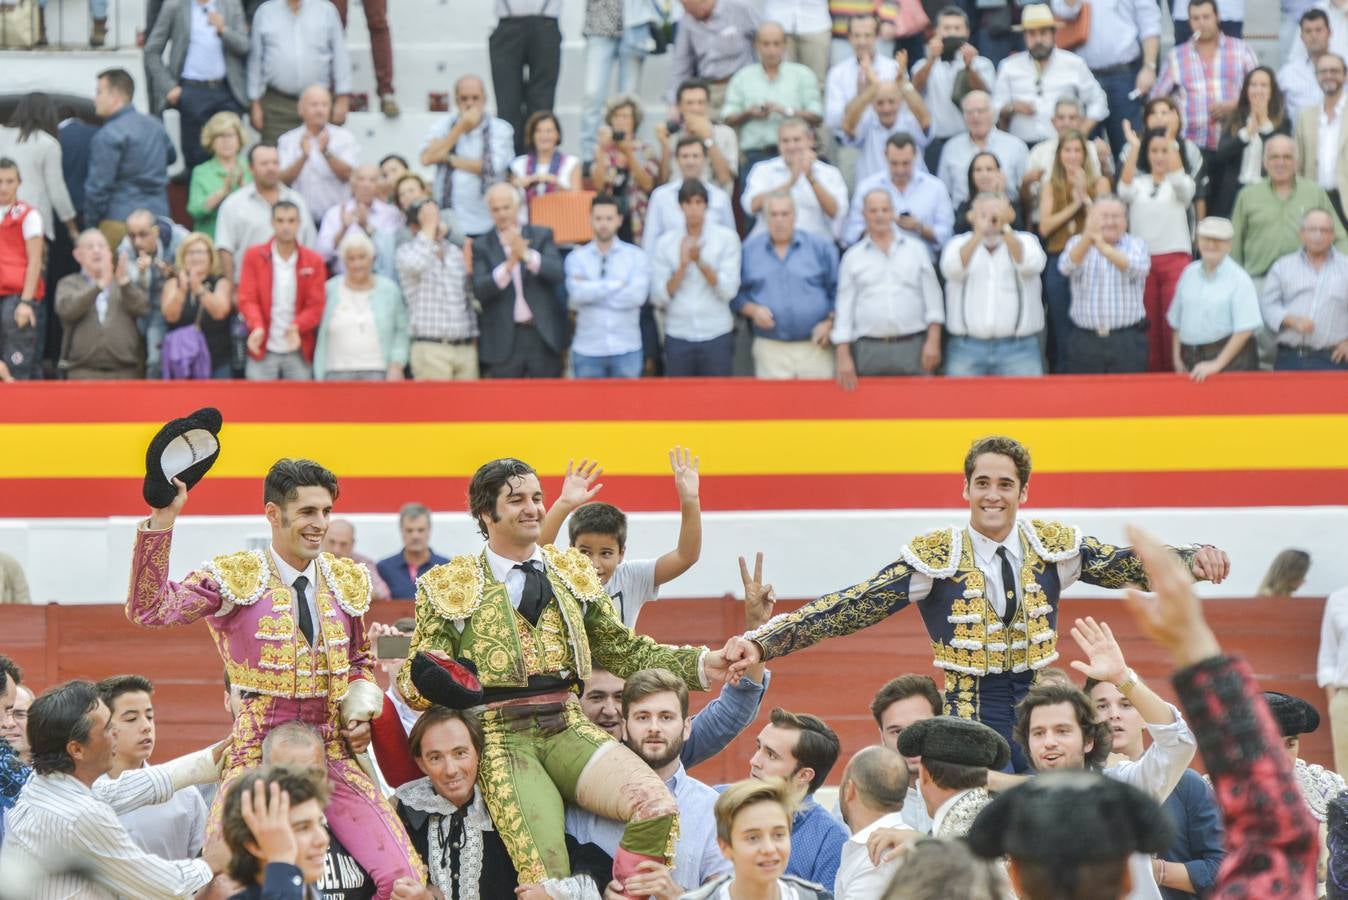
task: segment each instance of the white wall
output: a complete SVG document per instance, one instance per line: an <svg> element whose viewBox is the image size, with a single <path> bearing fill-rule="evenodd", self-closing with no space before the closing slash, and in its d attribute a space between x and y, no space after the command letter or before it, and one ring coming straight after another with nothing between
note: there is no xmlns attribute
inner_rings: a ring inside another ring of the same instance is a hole
<svg viewBox="0 0 1348 900"><path fill-rule="evenodd" d="M767 576L783 598L810 597L857 581L894 559L905 540L931 527L965 521L957 510L726 512L705 514L702 562L663 591L665 598L719 596L739 588L736 555L765 551ZM1233 572L1227 584L1203 588L1205 596L1252 596L1272 556L1289 545L1309 551L1315 560L1304 593L1321 596L1348 583L1348 559L1341 548L1348 529L1348 507L1228 509L1032 510L1034 516L1067 520L1105 541L1122 542L1125 523L1141 523L1169 542L1211 542L1231 552ZM136 519L0 519L0 549L17 557L26 569L35 602L95 603L122 602L125 596ZM260 517L185 517L176 530L171 572L178 578L213 555L268 540L267 525ZM657 554L675 545L679 519L675 513L642 513L631 516L629 548L634 557ZM358 528L357 549L375 559L398 551L396 515L351 515ZM436 514L432 545L441 554L473 552L481 545L466 514ZM1098 597L1100 589L1080 585L1071 593Z"/></svg>

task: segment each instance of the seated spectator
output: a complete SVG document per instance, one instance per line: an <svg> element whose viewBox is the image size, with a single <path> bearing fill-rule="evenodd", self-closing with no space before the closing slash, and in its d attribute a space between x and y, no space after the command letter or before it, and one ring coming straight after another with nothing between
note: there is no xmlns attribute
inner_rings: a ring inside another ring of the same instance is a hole
<svg viewBox="0 0 1348 900"><path fill-rule="evenodd" d="M996 155L985 151L977 154L970 160L966 180L966 200L956 207L954 217L954 235L967 233L973 229L971 215L974 201L980 194L991 194L1005 198L1011 209L1012 218L1011 223L1014 229L1021 230L1024 225L1020 194L1011 190Z"/></svg>
<svg viewBox="0 0 1348 900"><path fill-rule="evenodd" d="M409 599L416 597L415 586L416 580L428 570L449 560L433 551L429 545L432 522L431 511L421 503L406 503L399 511L399 527L403 548L400 552L379 561L377 565L378 572L388 586L394 599Z"/></svg>
<svg viewBox="0 0 1348 900"><path fill-rule="evenodd" d="M1273 72L1268 67L1260 66L1247 73L1237 102L1227 121L1213 158L1213 173L1219 176L1210 190L1206 212L1211 216L1230 217L1239 189L1246 185L1259 182L1266 176L1263 167L1263 146L1266 139L1273 134L1291 135L1293 122L1285 112L1283 97Z"/></svg>
<svg viewBox="0 0 1348 900"><path fill-rule="evenodd" d="M896 223L894 206L888 189L873 186L856 198L865 218L866 231L859 242L844 252L840 266L835 319L830 341L835 345L837 379L844 389L854 390L859 376L933 374L941 364L941 326L944 319L943 299L927 248L915 237L905 234ZM915 156L913 145L905 147L910 157Z"/></svg>
<svg viewBox="0 0 1348 900"><path fill-rule="evenodd" d="M754 41L758 62L741 68L730 80L720 115L727 125L737 130L739 147L745 158L746 169L751 170L756 163L777 155L777 128L784 119L799 118L813 128L822 122L821 88L818 77L806 65L786 60L787 36L781 24L769 20L759 27Z"/></svg>
<svg viewBox="0 0 1348 900"><path fill-rule="evenodd" d="M187 211L193 222L193 230L214 239L218 212L230 194L252 181L252 174L239 155L244 142L242 121L232 112L219 112L207 120L200 133L201 144L211 155L198 162L192 169Z"/></svg>
<svg viewBox="0 0 1348 900"><path fill-rule="evenodd" d="M1059 272L1070 280L1071 299L1070 316L1074 328L1067 342L1067 371L1078 374L1147 371L1148 343L1144 290L1151 263L1146 243L1127 232L1127 210L1122 200L1112 195L1097 197L1088 214L1083 233L1071 236L1057 262Z"/></svg>
<svg viewBox="0 0 1348 900"><path fill-rule="evenodd" d="M232 278L222 267L212 241L207 235L197 232L188 235L178 246L173 275L165 281L161 295L160 309L166 328L160 371L150 373L151 377L176 378L208 378L225 379L233 377L233 343L232 326L235 308Z"/></svg>
<svg viewBox="0 0 1348 900"><path fill-rule="evenodd" d="M824 126L837 134L841 131L846 108L860 91L874 83L898 80L898 65L893 57L876 51L879 23L874 13L849 16L846 21L846 38L851 50L850 55L831 66L826 79L824 105Z"/></svg>
<svg viewBox="0 0 1348 900"><path fill-rule="evenodd" d="M625 241L644 246L644 229L649 197L661 174L660 164L648 144L636 136L643 120L640 102L634 95L621 94L609 99L605 106L605 124L597 131L598 147L590 177L596 191L611 195L618 201L623 220L618 236Z"/></svg>
<svg viewBox="0 0 1348 900"><path fill-rule="evenodd" d="M148 82L147 91L152 114L162 116L167 107L179 110L180 140L186 166L189 171L202 162L210 145L201 143L202 128L212 116L222 112L242 113L247 97L245 68L249 45L249 27L240 0L222 0L216 5L193 0L162 3L144 40L144 64Z"/></svg>
<svg viewBox="0 0 1348 900"><path fill-rule="evenodd" d="M1023 32L1025 51L1007 56L998 66L991 104L1002 128L1029 146L1057 135L1052 120L1056 103L1061 97L1074 97L1082 102L1085 118L1081 124L1082 134L1089 134L1096 124L1108 119L1109 111L1106 94L1083 59L1075 53L1055 47L1056 24L1049 3L1025 5L1021 11L1021 21L1016 30Z"/></svg>
<svg viewBox="0 0 1348 900"><path fill-rule="evenodd" d="M1097 173L1090 161L1088 143L1081 132L1065 132L1060 136L1048 182L1039 198L1038 230L1047 254L1044 287L1048 332L1048 361L1053 372L1063 372L1067 365L1067 347L1074 328L1070 315L1071 292L1068 280L1059 270L1058 260L1070 238L1084 229L1091 202L1109 191L1108 181Z"/></svg>
<svg viewBox="0 0 1348 900"><path fill-rule="evenodd" d="M481 305L479 355L484 378L561 377L561 359L568 337L564 306L558 292L565 280L562 261L550 229L533 225L519 226L520 198L516 188L503 182L488 189L487 202L496 228L473 240L472 259L473 293Z"/></svg>
<svg viewBox="0 0 1348 900"><path fill-rule="evenodd" d="M121 675L105 679L97 684L99 695L110 711L112 727L112 767L99 780L117 780L127 771L147 768L157 742L153 700L154 687L148 679L137 675ZM119 815L119 819L132 839L142 850L167 860L191 860L200 854L206 837L207 807L199 791L191 786L175 792L168 801L145 806Z"/></svg>
<svg viewBox="0 0 1348 900"><path fill-rule="evenodd" d="M1144 302L1148 324L1148 370L1153 371L1171 371L1173 357L1172 338L1167 316L1179 278L1192 259L1188 213L1195 188L1193 180L1184 170L1178 142L1162 131L1151 131L1140 137L1125 120L1124 133L1131 147L1119 179L1118 195L1127 205L1134 232L1145 244L1152 258L1144 292Z"/></svg>
<svg viewBox="0 0 1348 900"><path fill-rule="evenodd" d="M835 364L829 343L838 273L837 247L830 241L796 227L795 203L787 193L770 194L762 210L767 228L744 241L739 294L730 307L753 324L753 355L755 376L762 379L832 379Z"/></svg>
<svg viewBox="0 0 1348 900"><path fill-rule="evenodd" d="M966 127L960 102L969 91L981 91L991 94L995 81L995 70L991 61L980 54L971 39L969 15L958 5L948 5L940 10L936 18L934 32L927 41L925 58L913 64L911 76L913 85L921 94L931 116L930 140L925 150L925 163L929 171L937 171L942 149L946 141L964 132Z"/></svg>
<svg viewBox="0 0 1348 900"><path fill-rule="evenodd" d="M343 273L328 280L322 319L317 332L313 362L314 380L369 381L402 381L409 356L408 312L396 282L374 272L374 244L364 233L354 232L344 237L338 249Z"/></svg>
<svg viewBox="0 0 1348 900"><path fill-rule="evenodd" d="M736 233L706 220L708 192L699 180L685 180L679 190L678 198L684 219L684 228L664 235L652 253L652 302L665 313L665 371L671 377L710 376L729 377L732 373L734 349L734 320L729 305L739 290L741 247Z"/></svg>
<svg viewBox="0 0 1348 900"><path fill-rule="evenodd" d="M356 534L355 526L350 520L342 518L333 518L324 536L322 550L340 558L347 558L362 565L368 572L371 582L371 591L372 599L382 601L392 599L388 586L379 575L376 562L369 557L357 552L355 548Z"/></svg>
<svg viewBox="0 0 1348 900"><path fill-rule="evenodd" d="M305 89L297 104L302 124L278 136L277 143L281 181L294 188L305 200L308 210L316 223L321 222L330 209L343 203L350 195L348 184L360 154L359 143L352 132L332 122L332 95L323 86L313 85Z"/></svg>
<svg viewBox="0 0 1348 900"><path fill-rule="evenodd" d="M468 286L465 252L452 244L452 234L434 201L424 198L414 202L406 214L411 237L398 247L396 255L397 271L408 313L411 345L409 359L414 380L476 380L479 374L477 346L478 324Z"/></svg>
<svg viewBox="0 0 1348 900"><path fill-rule="evenodd" d="M58 221L64 224L65 233L73 242L78 236L77 212L63 176L63 154L58 138L58 115L55 105L48 95L37 91L22 96L14 107L6 125L0 127L0 158L13 159L21 176L18 198L38 211L42 218L45 238L51 242L56 235L55 226Z"/></svg>
<svg viewBox="0 0 1348 900"><path fill-rule="evenodd" d="M646 218L641 233L641 245L648 253L653 252L662 237L672 231L683 230L682 213L679 204L678 193L685 180L699 180L706 167L706 149L702 141L691 135L685 135L679 138L675 155L677 168L670 179L652 190L646 210ZM713 223L732 230L736 228L730 195L715 184L703 182L708 194L708 216Z"/></svg>
<svg viewBox="0 0 1348 900"><path fill-rule="evenodd" d="M655 134L661 146L661 157L659 163L659 176L662 181L668 176L675 142L682 132L691 135L704 142L708 155L706 167L699 180L717 185L728 193L732 190L739 170L739 148L736 133L729 125L714 121L718 107L710 101L711 89L706 81L692 80L680 84L676 96L675 115L667 122L658 123L655 127ZM710 0L693 0L704 4Z"/></svg>
<svg viewBox="0 0 1348 900"><path fill-rule="evenodd" d="M1263 285L1261 303L1265 324L1277 336L1276 370L1348 370L1348 258L1336 247L1333 238L1338 219L1330 211L1312 208L1303 215L1301 225L1302 250L1281 257L1270 269Z"/></svg>
<svg viewBox="0 0 1348 900"><path fill-rule="evenodd" d="M579 158L563 152L560 148L562 138L560 122L550 109L533 113L524 125L524 141L527 153L514 158L509 167L512 182L523 191L527 200L561 190L579 190L581 186L581 167Z"/></svg>
<svg viewBox="0 0 1348 900"><path fill-rule="evenodd" d="M147 313L148 305L145 293L132 282L131 264L125 255L120 255L115 266L105 238L101 232L91 229L81 234L74 253L82 271L63 278L58 284L54 308L66 332L60 366L69 380L118 380L144 378L145 353L144 341L137 326L137 319Z"/></svg>
<svg viewBox="0 0 1348 900"><path fill-rule="evenodd" d="M753 63L754 38L761 21L758 4L745 0L681 0L685 15L680 21L671 50L669 85L664 98L666 102L682 105L678 95L689 81L698 80L707 88L707 116L718 118L725 98L728 82L737 71ZM727 159L737 159L737 153Z"/></svg>
<svg viewBox="0 0 1348 900"><path fill-rule="evenodd" d="M673 867L648 866L624 883L613 882L608 886L615 892L625 891L628 896L679 896L733 869L728 861L717 851L715 807L719 795L713 788L687 774L681 756L691 728L686 684L667 670L656 668L637 671L627 678L620 697L624 728L623 744L656 773L669 788L679 807L679 832L673 848ZM593 843L610 856L616 854L625 825L571 805L566 814L567 833L582 843Z"/></svg>
<svg viewBox="0 0 1348 900"><path fill-rule="evenodd" d="M454 84L456 111L440 119L430 130L423 141L420 157L421 165L436 167L432 195L439 208L451 210L466 234L475 238L492 230L492 219L485 198L490 187L507 176L509 164L514 155L514 133L509 123L490 114L486 109L485 85L476 75L463 75Z"/></svg>
<svg viewBox="0 0 1348 900"><path fill-rule="evenodd" d="M1282 55L1283 63L1277 72L1276 81L1284 96L1288 117L1296 121L1304 109L1315 107L1323 101L1323 93L1318 83L1317 70L1318 61L1329 51L1331 32L1328 16L1324 10L1313 6L1301 14L1298 24L1302 52L1286 53ZM1289 24L1284 19L1284 28Z"/></svg>
<svg viewBox="0 0 1348 900"><path fill-rule="evenodd" d="M594 236L592 241L572 251L565 260L567 300L576 321L571 356L575 378L636 378L641 375L644 363L640 322L641 309L650 293L651 263L641 249L618 238L621 216L617 199L605 194L597 194L591 202L590 220Z"/></svg>
<svg viewBox="0 0 1348 900"><path fill-rule="evenodd" d="M1302 111L1297 124L1297 148L1301 162L1299 174L1317 183L1326 191L1341 221L1344 221L1344 193L1348 176L1340 173L1348 164L1348 151L1339 139L1344 101L1345 63L1343 58L1334 53L1325 53L1316 64L1316 74L1322 93L1322 100L1313 107Z"/></svg>
<svg viewBox="0 0 1348 900"><path fill-rule="evenodd" d="M297 205L283 201L274 205L272 214L273 238L267 242L249 247L244 256L238 290L238 309L248 331L245 378L257 381L286 380L311 380L316 332L324 312L326 272L322 259L316 252L298 243L301 210Z"/></svg>
<svg viewBox="0 0 1348 900"><path fill-rule="evenodd" d="M1040 276L1046 263L1046 255L1033 235L1013 229L1014 212L1002 194L980 194L969 210L971 233L953 238L943 249L939 265L946 280L946 328L949 333L945 374L952 376L995 375L1012 376L1035 376L1044 374L1039 338L1044 326Z"/></svg>
<svg viewBox="0 0 1348 900"><path fill-rule="evenodd" d="M134 80L124 69L109 69L99 74L95 96L95 113L104 121L90 144L90 163L84 186L83 222L102 231L110 247L118 246L125 232L125 219L135 209L145 207L156 215L168 216L167 169L176 159L176 153L161 122L137 111L133 106Z"/></svg>
<svg viewBox="0 0 1348 900"><path fill-rule="evenodd" d="M384 156L379 162L378 166L380 174L379 189L379 197L387 203L397 206L397 185L401 178L410 173L410 168L407 160L399 154L393 153Z"/></svg>
<svg viewBox="0 0 1348 900"><path fill-rule="evenodd" d="M145 293L149 310L137 323L146 345L146 371L149 378L161 377L161 348L167 329L161 309L162 291L165 282L171 277L177 249L188 231L168 217L159 218L146 209L136 209L126 218L126 235L114 252L115 257L124 255L135 264L130 270L133 283Z"/></svg>
<svg viewBox="0 0 1348 900"><path fill-rule="evenodd" d="M330 92L332 122L340 125L346 121L352 78L352 70L342 23L336 7L308 0L265 0L251 16L251 43L248 56L247 83L251 124L265 143L276 143L282 134L303 125L304 115L296 103L310 87L321 87Z"/></svg>
<svg viewBox="0 0 1348 900"><path fill-rule="evenodd" d="M329 266L329 270L335 274L345 272L344 261L338 249L347 237L359 234L368 237L375 248L385 248L388 253L382 257L376 252L376 273L389 279L395 275L395 262L391 254L396 232L404 225L405 215L396 207L378 198L379 170L372 163L356 166L351 175L351 198L330 208L322 218L314 248Z"/></svg>
<svg viewBox="0 0 1348 900"><path fill-rule="evenodd" d="M25 605L31 603L31 599L27 579L18 560L8 554L0 554L0 604Z"/></svg>
<svg viewBox="0 0 1348 900"><path fill-rule="evenodd" d="M1175 788L1163 802L1163 809L1174 827L1175 838L1167 851L1158 855L1153 862L1153 873L1164 900L1181 900L1211 889L1226 853L1223 847L1223 830L1219 810L1211 789L1197 772L1186 768ZM1146 724L1137 709L1115 684L1105 681L1088 680L1086 690L1094 705L1098 719L1109 726L1112 734L1111 752L1135 763L1144 756Z"/></svg>
<svg viewBox="0 0 1348 900"><path fill-rule="evenodd" d="M916 722L943 714L944 704L942 695L931 676L908 673L890 680L877 691L870 704L870 711L879 731L880 744L897 752L899 740L904 730ZM909 782L902 812L902 824L925 835L931 831L931 820L918 787L918 758L907 758Z"/></svg>
<svg viewBox="0 0 1348 900"><path fill-rule="evenodd" d="M258 143L249 149L248 158L251 180L233 192L218 208L215 238L224 271L234 274L236 285L241 274L244 255L249 247L266 242L273 234L273 207L280 202L292 203L300 212L298 243L311 247L316 240L315 223L302 196L296 191L281 182L278 152L274 146Z"/></svg>
<svg viewBox="0 0 1348 900"><path fill-rule="evenodd" d="M36 374L40 355L37 305L45 296L45 285L41 277L45 251L44 231L41 215L36 209L17 198L22 179L17 164L9 158L0 158L0 381L29 380Z"/></svg>
<svg viewBox="0 0 1348 900"><path fill-rule="evenodd" d="M918 151L914 139L905 133L897 133L889 138L885 146L886 171L878 173L857 184L842 232L842 244L850 245L861 239L868 227L862 206L865 197L875 190L883 190L890 198L894 224L903 232L921 242L932 260L953 232L954 211L947 190L937 177L917 169Z"/></svg>
<svg viewBox="0 0 1348 900"><path fill-rule="evenodd" d="M877 864L872 862L866 845L870 836L877 828L907 828L901 817L909 780L908 766L897 751L881 746L869 746L858 751L845 767L839 787L839 802L842 819L852 833L842 848L839 867L833 890L834 900L870 900L882 896L899 865L899 860L885 860Z"/></svg>
<svg viewBox="0 0 1348 900"><path fill-rule="evenodd" d="M718 846L734 868L731 874L721 876L684 895L685 900L709 900L713 898L757 894L802 900L821 900L832 895L813 879L789 874L789 861L797 851L793 837L793 820L799 816L794 791L786 782L775 778L765 781L754 779L730 785L718 799L715 808Z"/></svg>
<svg viewBox="0 0 1348 900"><path fill-rule="evenodd" d="M330 790L318 771L276 765L247 772L230 785L223 804L221 831L230 855L227 869L229 877L245 888L230 900L303 900L305 893L324 879L331 855L331 836L325 824L324 810Z"/></svg>
<svg viewBox="0 0 1348 900"><path fill-rule="evenodd" d="M1223 371L1253 371L1259 364L1255 335L1262 325L1258 294L1250 277L1230 256L1232 229L1228 220L1208 216L1199 224L1197 234L1200 260L1190 263L1183 271L1167 314L1168 323L1173 331L1171 354L1174 372L1189 373L1196 382Z"/></svg>
<svg viewBox="0 0 1348 900"><path fill-rule="evenodd" d="M837 168L819 160L813 147L813 132L802 120L784 120L778 130L779 156L759 163L749 172L741 199L741 208L749 215L758 216L769 194L785 193L792 197L797 210L797 227L828 241L833 241L847 213L847 195L845 181ZM767 229L760 217L752 233L761 233Z"/></svg>
<svg viewBox="0 0 1348 900"><path fill-rule="evenodd" d="M1341 252L1348 251L1348 237L1328 195L1313 179L1297 176L1298 160L1297 147L1292 138L1276 134L1264 142L1264 165L1269 177L1240 190L1232 215L1233 235L1232 258L1250 274L1262 296L1262 282L1274 263L1284 256L1298 252L1303 245L1302 227L1306 211L1314 209L1330 211L1333 227L1333 244Z"/></svg>
<svg viewBox="0 0 1348 900"><path fill-rule="evenodd" d="M898 133L909 134L920 147L927 143L926 131L931 121L920 98L904 76L899 82L871 82L846 106L841 128L843 145L858 149L854 170L854 183L860 183L885 170L885 148L890 137ZM924 157L919 157L920 171L928 171Z"/></svg>
<svg viewBox="0 0 1348 900"><path fill-rule="evenodd" d="M995 120L990 96L982 91L970 91L963 99L962 106L967 132L950 138L943 149L937 174L950 193L952 203L957 205L968 199L966 177L970 161L980 152L991 152L996 156L1009 183L1019 185L1023 181L1028 164L1028 150L1022 140L994 127Z"/></svg>

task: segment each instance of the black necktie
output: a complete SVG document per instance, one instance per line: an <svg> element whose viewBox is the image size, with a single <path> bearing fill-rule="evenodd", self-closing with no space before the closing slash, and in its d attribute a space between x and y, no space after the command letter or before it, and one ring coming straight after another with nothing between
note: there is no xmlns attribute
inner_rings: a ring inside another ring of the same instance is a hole
<svg viewBox="0 0 1348 900"><path fill-rule="evenodd" d="M550 585L535 561L529 560L514 566L524 572L524 583L518 610L532 625L536 625L543 609L551 595Z"/></svg>
<svg viewBox="0 0 1348 900"><path fill-rule="evenodd" d="M1014 572L1007 549L1003 546L998 548L996 556L1000 557L1003 588L1006 600L1003 621L1008 624L1014 619L1017 610L1016 585Z"/></svg>
<svg viewBox="0 0 1348 900"><path fill-rule="evenodd" d="M302 575L294 580L293 587L296 595L295 599L298 609L298 621L300 630L308 644L312 646L314 639L314 625L305 593L309 583L308 578Z"/></svg>

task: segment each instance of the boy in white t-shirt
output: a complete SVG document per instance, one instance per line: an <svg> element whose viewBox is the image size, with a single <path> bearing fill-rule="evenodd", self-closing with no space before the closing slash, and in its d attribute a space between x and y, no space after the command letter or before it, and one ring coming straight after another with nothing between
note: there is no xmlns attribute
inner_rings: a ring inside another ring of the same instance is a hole
<svg viewBox="0 0 1348 900"><path fill-rule="evenodd" d="M680 504L681 523L677 547L655 559L625 561L627 526L626 514L611 504L590 502L604 485L595 483L603 473L596 462L585 460L577 467L569 463L560 495L546 514L540 539L541 544L554 543L563 523L571 514L568 526L569 542L591 560L624 623L634 630L640 608L644 603L658 599L659 587L688 571L700 558L702 535L699 494L699 461L687 448L677 447L668 453Z"/></svg>

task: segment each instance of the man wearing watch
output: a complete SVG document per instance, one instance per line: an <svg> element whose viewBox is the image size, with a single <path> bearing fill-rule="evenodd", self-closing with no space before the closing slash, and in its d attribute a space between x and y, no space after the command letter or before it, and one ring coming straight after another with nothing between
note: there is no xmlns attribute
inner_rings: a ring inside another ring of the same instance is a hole
<svg viewBox="0 0 1348 900"><path fill-rule="evenodd" d="M822 122L822 104L819 80L805 64L785 60L787 38L783 27L775 22L765 22L759 29L754 43L759 62L740 69L730 80L721 112L724 122L738 131L740 149L744 153L746 169L751 169L756 163L777 155L777 128L782 120L798 117L814 128Z"/></svg>
<svg viewBox="0 0 1348 900"><path fill-rule="evenodd" d="M659 173L662 180L668 177L676 143L682 135L691 135L702 141L707 153L707 162L699 180L716 184L728 193L732 190L738 172L739 146L735 130L727 125L713 121L714 112L710 100L710 89L707 82L695 79L680 85L677 91L676 118L656 124L655 133L661 147Z"/></svg>
<svg viewBox="0 0 1348 900"><path fill-rule="evenodd" d="M328 211L350 197L348 182L359 159L359 145L353 133L341 126L332 123L332 95L325 87L314 85L307 88L300 97L297 108L302 120L299 126L280 135L277 141L281 181L299 192L317 225Z"/></svg>

